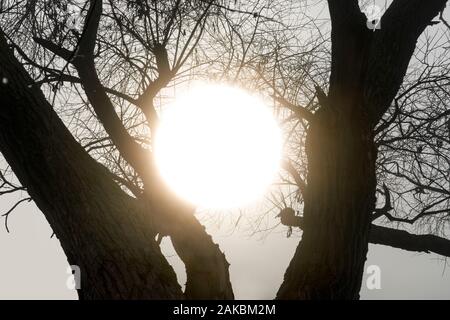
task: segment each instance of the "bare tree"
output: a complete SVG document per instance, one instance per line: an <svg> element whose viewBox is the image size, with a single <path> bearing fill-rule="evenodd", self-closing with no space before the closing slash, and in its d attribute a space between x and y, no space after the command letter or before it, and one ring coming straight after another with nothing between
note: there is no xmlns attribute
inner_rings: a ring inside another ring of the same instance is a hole
<svg viewBox="0 0 450 320"><path fill-rule="evenodd" d="M450 241L445 239L449 211L448 136L449 65L445 53L449 30L442 32L439 39L423 31L438 17L441 26L449 27L443 15L446 0L394 0L381 19L381 29L371 30L356 0L327 1L331 23L307 12L308 4L286 1L252 1L242 4L233 1L181 0L163 1L39 1L2 1L0 51L0 95L4 101L0 118L0 150L21 184L1 174L0 194L25 190L44 214L59 239L70 264L81 266L83 287L78 296L85 299L114 298L182 298L233 299L226 258L194 215L195 208L176 197L161 180L152 160L152 137L157 125L159 111L179 87L199 78L238 82L270 96L286 131L286 156L279 184L284 195L303 212L298 216L292 208L280 211L281 224L302 229L302 238L277 295L281 299L358 299L369 241L409 250L450 255ZM169 236L187 271L186 291L182 292L172 269L161 253L159 245L163 236ZM414 234L386 226L392 222L428 228L428 234ZM319 8L324 3L318 1L309 5Z"/></svg>

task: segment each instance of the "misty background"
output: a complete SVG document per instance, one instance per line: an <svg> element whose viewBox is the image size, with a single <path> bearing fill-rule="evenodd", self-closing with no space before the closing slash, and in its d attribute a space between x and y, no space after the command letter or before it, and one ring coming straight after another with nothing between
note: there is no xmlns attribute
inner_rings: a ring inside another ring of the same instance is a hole
<svg viewBox="0 0 450 320"><path fill-rule="evenodd" d="M20 205L10 216L8 220L9 234L3 224L0 228L0 299L77 299L76 291L69 290L66 285L69 275L67 271L68 263L57 238L51 237L52 231L44 216L33 203L26 202ZM272 232L260 233L250 236L248 232L238 229L232 232L227 227L219 228L208 222L208 230L225 253L230 264L230 274L236 299L273 299L282 281L284 273L299 241L298 235L294 234L291 238L286 237L286 227L280 227ZM365 272L361 293L361 299L450 299L450 266L446 266L446 261L440 256L429 254L419 254L377 245L370 245L366 266L377 265L381 270L381 289L368 290L366 286L367 272ZM166 237L163 242L165 255L176 270L179 283L184 285L185 279L184 267ZM0 204L0 212L6 212L18 200L18 196L2 197Z"/></svg>

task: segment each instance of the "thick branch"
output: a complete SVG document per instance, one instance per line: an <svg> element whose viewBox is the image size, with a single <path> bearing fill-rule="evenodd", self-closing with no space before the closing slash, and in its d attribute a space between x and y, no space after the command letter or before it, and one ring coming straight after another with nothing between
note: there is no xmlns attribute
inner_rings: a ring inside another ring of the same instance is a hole
<svg viewBox="0 0 450 320"><path fill-rule="evenodd" d="M48 40L37 37L33 37L33 40L44 48L45 48L60 57L67 61L69 61L70 60L72 55L72 51L69 50L61 47Z"/></svg>
<svg viewBox="0 0 450 320"><path fill-rule="evenodd" d="M366 16L359 10L358 0L328 0L330 14L332 25L331 35L332 45L332 55L329 91L328 96L333 105L340 109L345 108L351 108L360 105L361 97L361 80L365 72L366 58L371 38L371 32L366 25Z"/></svg>
<svg viewBox="0 0 450 320"><path fill-rule="evenodd" d="M98 28L102 12L102 0L90 0L90 4L89 11L87 15L82 35L78 45L78 50L76 58L86 56L92 56L94 51L97 37Z"/></svg>
<svg viewBox="0 0 450 320"><path fill-rule="evenodd" d="M372 122L372 126L376 126L394 98L398 91L402 82L408 67L411 57L414 52L418 38L435 16L444 9L447 0L395 0L391 5L383 16L380 23L381 29L375 32L371 46L368 64L368 71L366 76L364 93L365 105L369 106Z"/></svg>
<svg viewBox="0 0 450 320"><path fill-rule="evenodd" d="M75 67L79 75L80 81L85 91L87 97L100 121L123 157L130 165L146 179L153 175L151 163L150 153L141 147L130 135L115 111L114 107L98 77L94 61L94 50L98 27L102 11L102 0L90 0L90 8L86 20L84 29L76 53L71 62ZM49 41L35 37L35 41L40 44L45 48L66 59L71 56L70 51L63 49Z"/></svg>
<svg viewBox="0 0 450 320"><path fill-rule="evenodd" d="M406 231L393 229L376 225L372 225L370 235L370 242L374 244L379 244L410 251L420 252L424 252L428 253L432 252L443 256L450 257L450 240L429 234L425 235L418 235L412 234Z"/></svg>
<svg viewBox="0 0 450 320"><path fill-rule="evenodd" d="M94 109L96 114L106 131L124 159L138 172L139 172L146 181L152 176L149 171L151 167L151 161L150 152L142 148L129 133L118 116L111 101L108 96L96 73L94 62L91 60L84 60L76 63L75 66L78 72L81 82L89 101Z"/></svg>
<svg viewBox="0 0 450 320"><path fill-rule="evenodd" d="M369 236L370 243L384 245L405 250L417 252L423 252L428 253L432 252L443 256L450 257L450 240L429 234L425 235L417 235L401 230L389 228L372 224ZM295 215L293 209L287 208L281 211L279 215L282 224L287 226L303 228L303 217Z"/></svg>
<svg viewBox="0 0 450 320"><path fill-rule="evenodd" d="M365 15L361 12L359 7L358 0L328 0L329 11L333 29L337 30L349 28L359 28L364 25L366 20Z"/></svg>

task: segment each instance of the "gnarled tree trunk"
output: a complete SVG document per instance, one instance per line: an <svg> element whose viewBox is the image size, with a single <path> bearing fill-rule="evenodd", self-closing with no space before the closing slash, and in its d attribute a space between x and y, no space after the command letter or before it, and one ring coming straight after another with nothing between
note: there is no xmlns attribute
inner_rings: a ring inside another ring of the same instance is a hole
<svg viewBox="0 0 450 320"><path fill-rule="evenodd" d="M375 174L376 151L373 141L373 130L389 106L401 84L419 36L433 18L444 8L446 0L395 0L381 19L381 30L368 30L366 18L361 12L357 0L328 0L332 26L332 61L328 98L319 88L318 96L321 109L312 117L307 138L308 177L304 195L304 216L302 224L303 232L302 239L286 272L284 281L277 294L279 299L358 299L368 245L369 236L388 243L380 234L388 234L378 227L375 233L370 236L370 223L375 204L376 179Z"/></svg>
<svg viewBox="0 0 450 320"><path fill-rule="evenodd" d="M2 99L0 118L0 150L18 178L35 202L45 215L61 244L70 264L79 266L81 271L81 288L79 292L80 299L157 299L182 298L182 293L173 270L164 257L154 239L156 232L146 209L137 200L126 195L108 174L107 170L92 159L73 138L40 91L13 55L2 35L0 35L0 78L6 79L0 87L0 95Z"/></svg>

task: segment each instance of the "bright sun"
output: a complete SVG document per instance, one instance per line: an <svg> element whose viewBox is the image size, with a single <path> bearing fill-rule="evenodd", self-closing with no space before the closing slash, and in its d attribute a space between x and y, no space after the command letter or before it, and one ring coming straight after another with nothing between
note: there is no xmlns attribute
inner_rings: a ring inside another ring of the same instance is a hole
<svg viewBox="0 0 450 320"><path fill-rule="evenodd" d="M269 108L258 98L240 89L223 85L202 84L193 88L188 93L177 98L175 103L162 114L154 145L156 161L163 179L179 196L195 205L205 208L233 208L248 204L258 199L272 182L279 168L281 152L281 132Z"/></svg>

